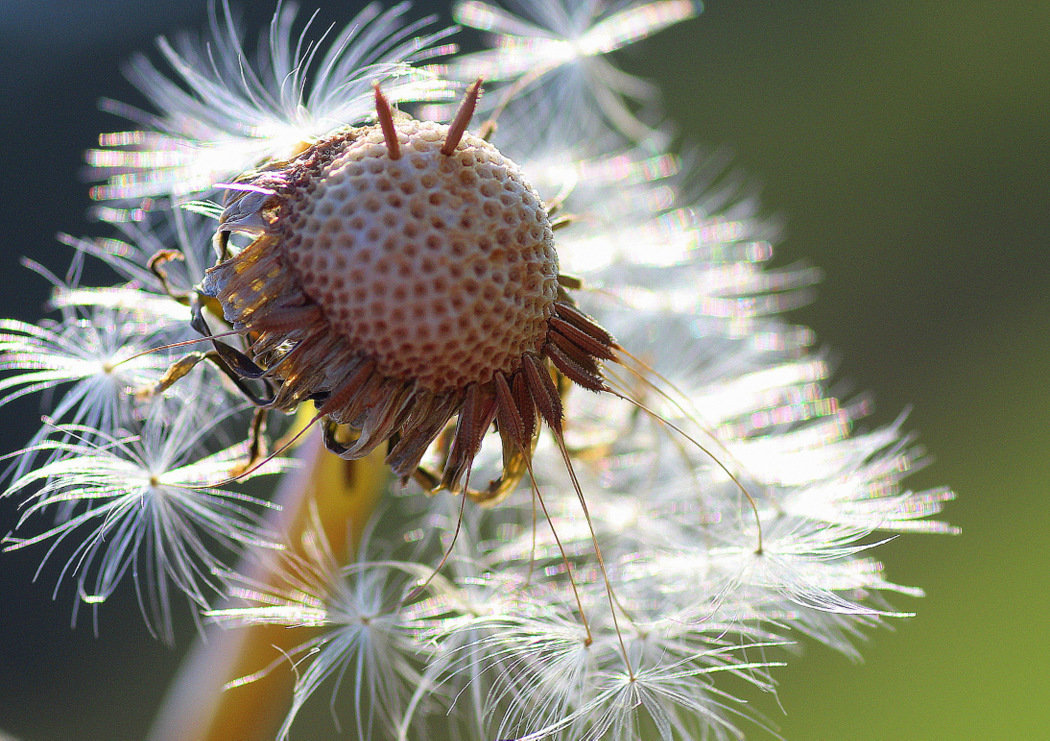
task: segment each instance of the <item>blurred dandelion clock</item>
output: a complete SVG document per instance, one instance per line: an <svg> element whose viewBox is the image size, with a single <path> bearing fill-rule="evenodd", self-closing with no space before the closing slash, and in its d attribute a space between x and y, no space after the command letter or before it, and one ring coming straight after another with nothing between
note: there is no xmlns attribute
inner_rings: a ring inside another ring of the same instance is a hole
<svg viewBox="0 0 1050 741"><path fill-rule="evenodd" d="M719 160L673 151L656 88L616 67L615 51L698 14L694 2L471 1L450 8L463 30L416 18L408 4L370 4L341 27L282 3L257 44L226 2L213 7L209 35L158 41L162 65L138 56L127 70L147 105L103 104L131 127L103 135L90 153L102 239L65 237L74 265L54 286L51 319L0 323L0 403L41 392L46 422L23 449L9 455L5 496L19 500L23 514L4 548L42 551L42 574L58 560L58 584L76 583L74 615L88 607L100 625L110 596L128 582L152 631L175 641L171 607L188 600L202 632L154 725L152 739L296 738L307 716L330 714L330 728L349 738L683 739L775 734L775 722L748 709L752 696L773 691L792 642L806 634L848 654L862 631L899 616L892 597L922 592L890 581L877 558L878 545L896 532L951 532L936 519L950 491L908 491L902 479L924 461L901 427L854 431L867 406L829 396L827 363L810 349L812 335L781 316L810 299L814 270L768 268L776 231ZM84 285L81 266L100 260L117 275L114 286Z"/></svg>

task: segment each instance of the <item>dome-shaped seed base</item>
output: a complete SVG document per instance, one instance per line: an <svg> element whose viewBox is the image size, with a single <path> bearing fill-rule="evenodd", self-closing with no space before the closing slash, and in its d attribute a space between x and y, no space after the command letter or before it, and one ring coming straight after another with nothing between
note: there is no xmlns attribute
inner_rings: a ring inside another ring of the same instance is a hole
<svg viewBox="0 0 1050 741"><path fill-rule="evenodd" d="M524 182L517 167L490 144L467 134L451 156L440 153L448 127L411 120L397 123L401 157L392 161L379 126L364 130L289 196L279 222L286 263L295 271L306 294L321 308L334 330L377 359L378 370L389 377L412 380L432 392L443 392L490 380L495 371L512 372L520 367L522 354L542 348L557 291L557 258L548 216L537 194Z"/></svg>

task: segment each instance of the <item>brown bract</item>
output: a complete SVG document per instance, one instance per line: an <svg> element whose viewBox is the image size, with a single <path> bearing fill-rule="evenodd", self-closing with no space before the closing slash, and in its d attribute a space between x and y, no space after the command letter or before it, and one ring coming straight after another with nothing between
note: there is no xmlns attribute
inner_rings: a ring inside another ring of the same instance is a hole
<svg viewBox="0 0 1050 741"><path fill-rule="evenodd" d="M572 381L594 391L606 389L598 361L615 359L616 344L608 333L579 311L558 283L558 265L551 223L543 203L514 164L489 143L453 127L403 117L394 122L377 90L381 125L352 129L315 144L295 159L243 178L228 200L220 228L221 245L230 231L256 236L248 247L209 270L201 293L217 299L233 329L243 333L248 357L277 388L269 406L288 411L305 399L314 399L325 422L327 445L344 458L358 458L389 441L387 462L401 479L415 478L428 489L465 490L479 501L495 501L505 495L527 469L541 416L560 439L563 407L550 364ZM466 487L470 466L493 422L502 436L504 473L479 491ZM424 453L455 417L439 475L418 468ZM335 427L348 424L357 434L340 442Z"/></svg>

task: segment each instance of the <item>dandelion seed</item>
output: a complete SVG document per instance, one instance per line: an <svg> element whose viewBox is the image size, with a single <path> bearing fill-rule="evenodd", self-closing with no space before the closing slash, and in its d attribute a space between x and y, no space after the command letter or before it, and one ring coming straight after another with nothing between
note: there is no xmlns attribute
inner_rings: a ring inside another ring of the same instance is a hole
<svg viewBox="0 0 1050 741"><path fill-rule="evenodd" d="M141 215L136 221L119 218L111 223L120 233L120 239L83 239L60 234L60 241L76 250L78 256L89 256L103 262L127 282L123 285L100 288L60 284L55 286L50 304L62 310L89 307L115 309L130 315L137 315L157 331L154 341L158 344L188 339L196 335L188 325L190 295L215 259L211 239L214 232L214 219L182 209L156 211ZM166 256L163 261L155 260L158 255Z"/></svg>
<svg viewBox="0 0 1050 741"><path fill-rule="evenodd" d="M304 557L288 553L271 584L258 584L231 574L232 594L248 606L211 610L205 616L224 625L276 624L285 626L321 628L321 632L292 649L286 659L297 662L297 670L292 704L276 737L287 740L294 722L308 699L326 682L333 684L333 718L338 726L340 716L335 710L335 694L344 691L350 697L356 738L367 739L386 735L396 728L413 689L421 683L421 671L416 659L420 647L415 637L416 630L401 601L411 580L427 577L428 569L420 564L394 561L372 562L366 560L344 567L334 562L317 522L308 533ZM233 687L257 679L260 675L234 681ZM362 553L368 550L369 536L364 537ZM262 674L286 658L282 657Z"/></svg>
<svg viewBox="0 0 1050 741"><path fill-rule="evenodd" d="M456 4L453 15L459 23L494 34L493 50L458 56L450 67L451 74L462 80L483 79L516 82L513 92L523 100L529 100L528 89L542 84L541 101L559 109L560 117L592 135L602 127L589 125L597 116L630 139L643 140L657 133L639 120L624 101L624 97L643 100L655 98L655 89L642 79L624 73L604 59L604 55L697 14L697 4L684 0L673 0L613 5L593 0L574 2L555 0L533 3L515 3L523 15L517 17L493 4L472 0Z"/></svg>
<svg viewBox="0 0 1050 741"><path fill-rule="evenodd" d="M141 126L142 130L103 134L98 149L88 152L88 161L107 182L93 189L94 198L124 200L155 196L181 197L211 191L215 184L232 178L263 163L290 158L310 144L340 128L360 123L372 114L372 82L379 80L392 103L440 99L450 96L448 84L412 65L453 50L439 44L450 33L446 30L418 36L432 19L403 24L408 2L383 11L378 3L371 3L340 31L321 31L319 40L309 40L313 18L296 34L297 9L289 4L275 13L268 38L255 61L248 56L227 0L223 0L221 11L212 13L210 37L206 43L183 36L174 43L162 38L158 42L160 52L179 80L169 78L144 57L137 57L127 71L129 79L150 101L159 113L149 113L109 100L104 108Z"/></svg>
<svg viewBox="0 0 1050 741"><path fill-rule="evenodd" d="M117 310L100 309L79 317L71 311L64 321L37 325L11 320L0 321L0 370L13 373L0 381L0 406L26 395L68 384L72 385L51 410L52 418L111 431L128 416L127 389L155 380L161 375L169 361L163 356L144 356L131 362L121 363L127 357L154 344L150 328L132 316Z"/></svg>
<svg viewBox="0 0 1050 741"><path fill-rule="evenodd" d="M76 580L79 601L95 606L104 602L130 572L144 617L153 632L168 643L173 639L169 601L179 592L198 607L207 607L209 596L224 590L216 575L228 555L246 547L273 547L273 535L262 526L258 513L269 505L253 497L207 485L223 477L244 450L243 444L201 456L212 429L199 426L198 410L187 406L171 420L163 403L156 403L137 435L117 435L82 425L63 425L55 429L56 439L40 442L31 452L47 452L49 461L14 480L0 497L28 493L16 532L20 532L51 507L62 506L68 513L58 523L33 536L11 535L5 541L5 551L49 542L42 566L65 540L77 541L59 576L59 584L67 575ZM276 460L260 473L278 473L285 465Z"/></svg>

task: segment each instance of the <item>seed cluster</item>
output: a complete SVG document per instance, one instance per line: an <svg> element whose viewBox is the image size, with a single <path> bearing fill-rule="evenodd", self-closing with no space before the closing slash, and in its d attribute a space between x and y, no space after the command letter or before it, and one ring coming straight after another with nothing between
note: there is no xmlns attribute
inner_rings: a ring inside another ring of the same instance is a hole
<svg viewBox="0 0 1050 741"><path fill-rule="evenodd" d="M290 196L279 222L285 264L295 272L305 293L320 307L333 329L376 358L380 372L389 377L415 381L420 387L439 393L490 380L495 371L510 373L520 368L522 353L539 351L545 341L557 291L558 265L549 218L537 194L524 182L517 167L488 143L467 133L451 156L440 153L448 127L407 119L396 124L401 156L392 160L379 127L363 130Z"/></svg>

